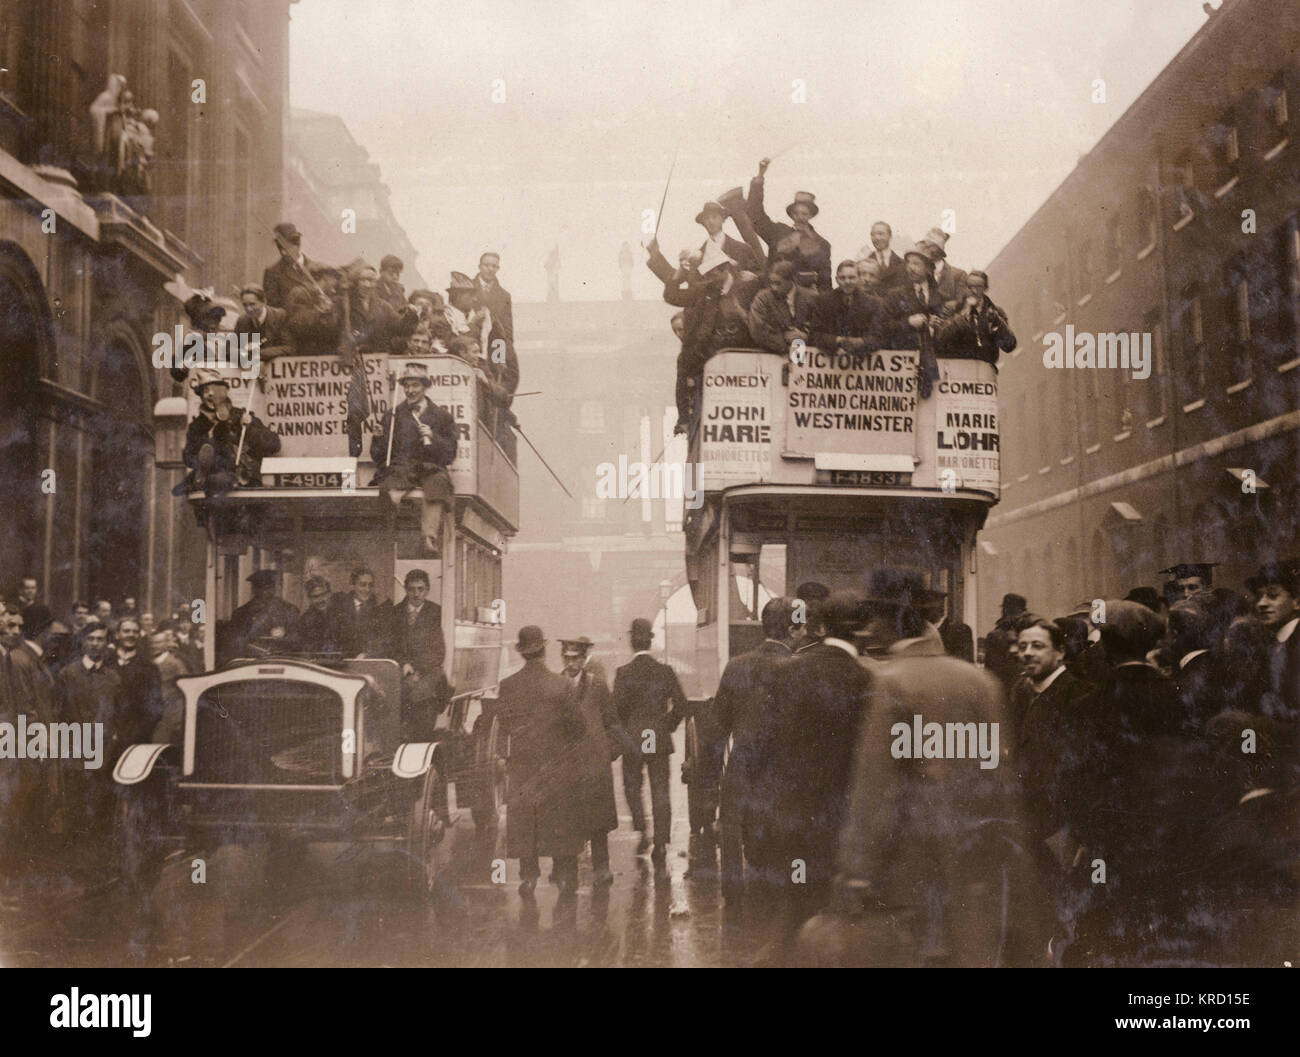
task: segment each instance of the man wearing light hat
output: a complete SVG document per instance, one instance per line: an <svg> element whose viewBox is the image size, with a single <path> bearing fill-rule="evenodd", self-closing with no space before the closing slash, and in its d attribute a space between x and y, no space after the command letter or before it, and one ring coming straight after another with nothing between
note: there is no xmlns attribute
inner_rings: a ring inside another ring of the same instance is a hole
<svg viewBox="0 0 1300 1057"><path fill-rule="evenodd" d="M934 226L918 242L917 247L927 254L933 266L933 273L937 291L945 309L954 308L961 303L969 292L967 272L946 263L946 242L950 236L940 228Z"/></svg>
<svg viewBox="0 0 1300 1057"><path fill-rule="evenodd" d="M228 381L214 368L195 368L191 375L190 385L200 398L200 409L188 427L182 458L191 471L183 485L186 491L204 490L208 495L220 494L234 488L241 481L235 458L243 435L243 449L241 459L245 484L260 484L259 472L262 458L276 454L280 449L281 439L250 412L246 431L244 427L244 409L232 406L228 396Z"/></svg>
<svg viewBox="0 0 1300 1057"><path fill-rule="evenodd" d="M540 877L539 856L552 856L554 877L564 900L576 896L577 859L589 834L585 819L575 803L575 794L587 773L586 758L581 745L588 726L567 679L547 669L545 658L547 641L541 628L531 625L520 628L515 648L524 659L524 667L501 681L496 709L498 719L509 738L506 856L520 859L521 894L531 896Z"/></svg>
<svg viewBox="0 0 1300 1057"><path fill-rule="evenodd" d="M441 554L442 513L449 510L454 493L447 469L456 456L459 434L455 421L447 410L431 401L426 392L432 383L425 364L407 362L399 379L406 398L395 410L385 414L382 431L372 438L371 454L377 469L370 485L384 488L395 506L410 490L422 489L421 530L427 553ZM389 430L394 432L389 462Z"/></svg>
<svg viewBox="0 0 1300 1057"><path fill-rule="evenodd" d="M763 200L765 174L771 159L763 158L759 165L758 175L751 181L747 203L748 212L757 233L768 246L769 265L780 259L792 260L797 277L811 272L815 277L812 286L820 293L831 289L832 263L830 243L813 229L810 221L820 212L812 193L799 190L785 210L794 224L775 223L766 213Z"/></svg>

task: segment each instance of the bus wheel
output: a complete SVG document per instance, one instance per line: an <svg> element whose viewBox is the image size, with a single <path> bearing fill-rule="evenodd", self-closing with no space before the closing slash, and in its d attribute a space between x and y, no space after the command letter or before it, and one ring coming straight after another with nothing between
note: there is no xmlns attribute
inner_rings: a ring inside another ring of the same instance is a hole
<svg viewBox="0 0 1300 1057"><path fill-rule="evenodd" d="M406 879L409 896L420 901L434 903L441 890L443 882L440 876L444 866L444 840L446 833L446 786L438 767L431 763L423 778L420 792L415 799L408 827L406 850Z"/></svg>
<svg viewBox="0 0 1300 1057"><path fill-rule="evenodd" d="M476 746L475 767L478 784L477 795L471 811L476 830L491 831L499 828L506 798L506 737L500 726L498 719L494 715L486 736L478 739Z"/></svg>

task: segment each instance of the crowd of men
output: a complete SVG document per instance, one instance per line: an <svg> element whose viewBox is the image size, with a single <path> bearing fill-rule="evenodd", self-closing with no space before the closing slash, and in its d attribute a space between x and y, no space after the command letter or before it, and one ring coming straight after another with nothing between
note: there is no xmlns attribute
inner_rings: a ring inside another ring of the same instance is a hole
<svg viewBox="0 0 1300 1057"><path fill-rule="evenodd" d="M708 358L725 347L754 348L785 357L798 347L861 353L880 348L919 351L918 388L922 398L928 397L938 376L937 357L974 358L996 365L999 355L1017 347L1006 314L990 299L987 273L967 272L946 262L947 232L936 226L900 257L891 247L892 228L881 220L871 226L869 244L837 265L833 287L831 245L811 225L819 210L813 194L799 190L785 210L792 223L772 221L764 206L764 178L770 159L763 159L745 197L738 188L706 203L695 219L707 232L702 245L682 250L675 268L651 239L647 266L664 285L664 301L683 310L673 317L673 328L681 344L677 367L677 432L687 433L698 416L700 377ZM723 229L730 217L742 239L732 239Z"/></svg>
<svg viewBox="0 0 1300 1057"><path fill-rule="evenodd" d="M344 417L350 456L361 456L363 429L368 420L376 433L380 427L366 379L363 356L384 354L394 362L390 387L397 376L396 362L443 354L457 356L473 369L480 397L480 415L509 456L515 457L514 418L510 407L520 379L514 339L512 298L498 280L499 254L482 253L474 277L453 270L446 296L423 288L407 293L401 281L403 262L393 254L383 257L377 269L360 258L340 268L307 257L301 233L293 223L280 223L273 230L278 259L264 270L261 283L248 283L239 291L242 313L233 313L208 293L192 292L184 304L194 330L204 333L256 334L261 362L287 355L336 356L351 372ZM172 371L199 395L202 407L189 426L183 458L190 474L177 491L201 491L212 494L259 483L261 459L279 452L280 439L253 415L231 404L228 385L214 368L178 368Z"/></svg>
<svg viewBox="0 0 1300 1057"><path fill-rule="evenodd" d="M82 760L5 759L0 767L0 897L7 903L17 900L17 886L23 877L41 876L48 863L93 872L112 837L111 816L114 803L111 772L118 754L132 743L150 741L164 723L178 724L183 701L176 679L203 670L204 625L193 622L190 609L180 609L161 622L150 612L138 612L135 598L123 598L116 608L108 599L75 602L66 620L57 619L40 598L39 582L27 576L0 601L0 723L50 726L54 724L102 724L101 766L87 770Z"/></svg>
<svg viewBox="0 0 1300 1057"><path fill-rule="evenodd" d="M778 905L784 925L767 956L769 963L827 965L1049 965L1276 964L1296 940L1300 802L1300 560L1266 563L1241 592L1212 586L1212 563L1176 564L1164 592L1138 587L1124 599L1096 599L1057 619L1032 613L1022 595L1007 594L1000 619L985 640L983 671L941 633L944 598L913 572L879 569L864 594L801 584L797 599L775 598L763 609L764 644L728 663L709 713L695 717L716 748L730 742L720 790L721 881L729 915L740 922L745 904Z"/></svg>

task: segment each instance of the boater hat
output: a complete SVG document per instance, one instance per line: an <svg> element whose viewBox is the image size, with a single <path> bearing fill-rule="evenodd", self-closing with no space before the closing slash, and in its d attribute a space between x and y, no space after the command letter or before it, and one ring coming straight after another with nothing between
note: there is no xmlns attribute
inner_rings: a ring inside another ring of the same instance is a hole
<svg viewBox="0 0 1300 1057"><path fill-rule="evenodd" d="M932 247L933 259L946 258L945 246L950 236L940 228L936 227L931 229L919 240L918 245L927 245Z"/></svg>
<svg viewBox="0 0 1300 1057"><path fill-rule="evenodd" d="M211 384L218 384L229 387L229 379L221 375L215 368L195 368L189 384L192 390L200 394L204 387Z"/></svg>
<svg viewBox="0 0 1300 1057"><path fill-rule="evenodd" d="M793 210L795 205L802 204L808 206L810 210L810 217L815 217L819 212L819 208L815 202L815 195L809 192L803 191L797 191L792 202L786 208L787 215L793 217Z"/></svg>
<svg viewBox="0 0 1300 1057"><path fill-rule="evenodd" d="M417 363L407 363L404 368L402 373L398 380L400 382L410 380L419 381L426 389L433 383L428 374L428 370L427 366Z"/></svg>

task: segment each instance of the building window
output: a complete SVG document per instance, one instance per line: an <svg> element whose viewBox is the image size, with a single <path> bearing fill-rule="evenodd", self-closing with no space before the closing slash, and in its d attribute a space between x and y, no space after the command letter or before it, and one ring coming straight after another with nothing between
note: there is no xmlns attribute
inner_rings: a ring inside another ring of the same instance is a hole
<svg viewBox="0 0 1300 1057"><path fill-rule="evenodd" d="M1122 265L1122 256L1124 245L1124 237L1122 219L1118 216L1112 216L1108 223L1107 230L1105 266L1107 277L1113 275L1119 271Z"/></svg>
<svg viewBox="0 0 1300 1057"><path fill-rule="evenodd" d="M1094 270L1092 243L1086 239L1080 243L1077 257L1078 279L1078 294L1081 300L1093 291Z"/></svg>
<svg viewBox="0 0 1300 1057"><path fill-rule="evenodd" d="M1167 392L1166 359L1164 344L1164 331L1160 309L1152 309L1144 315L1143 332L1151 334L1151 373L1144 388L1146 394L1146 413L1150 422L1162 417L1167 413Z"/></svg>
<svg viewBox="0 0 1300 1057"><path fill-rule="evenodd" d="M1288 101L1284 73L1279 73L1272 81L1261 90L1263 108L1268 124L1278 134L1275 139L1284 135L1289 121Z"/></svg>
<svg viewBox="0 0 1300 1057"><path fill-rule="evenodd" d="M589 433L603 433L605 429L604 405L597 401L584 401L580 407L578 428L580 432Z"/></svg>
<svg viewBox="0 0 1300 1057"><path fill-rule="evenodd" d="M1144 186L1139 193L1138 211L1141 240L1141 249L1148 249L1156 245L1159 214L1158 200L1152 189Z"/></svg>
<svg viewBox="0 0 1300 1057"><path fill-rule="evenodd" d="M1206 388L1206 352L1204 344L1203 311L1202 298L1198 284L1191 284L1182 291L1181 340L1183 360L1183 375L1187 400L1191 401L1202 395Z"/></svg>
<svg viewBox="0 0 1300 1057"><path fill-rule="evenodd" d="M1194 216L1194 207L1198 174L1194 154L1190 151L1183 155L1175 167L1174 178L1174 199L1178 215L1175 224L1176 229Z"/></svg>

